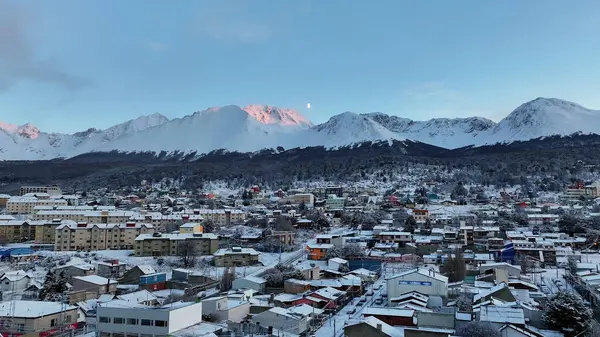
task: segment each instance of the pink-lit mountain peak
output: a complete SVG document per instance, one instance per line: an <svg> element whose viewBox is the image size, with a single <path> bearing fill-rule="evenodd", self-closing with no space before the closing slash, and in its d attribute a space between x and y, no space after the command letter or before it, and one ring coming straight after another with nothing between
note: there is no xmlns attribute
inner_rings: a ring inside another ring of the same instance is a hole
<svg viewBox="0 0 600 337"><path fill-rule="evenodd" d="M294 126L311 127L313 124L305 117L295 110L291 109L287 109L264 105L254 104L241 108L256 120L264 124L275 124L287 126Z"/></svg>

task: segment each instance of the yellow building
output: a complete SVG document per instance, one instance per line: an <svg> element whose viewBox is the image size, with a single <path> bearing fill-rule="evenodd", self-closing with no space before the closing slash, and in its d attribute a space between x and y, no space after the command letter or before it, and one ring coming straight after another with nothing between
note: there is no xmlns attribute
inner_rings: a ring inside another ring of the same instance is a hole
<svg viewBox="0 0 600 337"><path fill-rule="evenodd" d="M211 255L217 251L218 247L218 235L203 233L167 234L155 233L153 234L141 234L135 240L135 256L177 256L183 250L189 250L188 252L195 255Z"/></svg>
<svg viewBox="0 0 600 337"><path fill-rule="evenodd" d="M58 186L54 185L55 186L22 186L20 189L20 196L30 193L46 193L50 195L58 195L62 194L62 190Z"/></svg>
<svg viewBox="0 0 600 337"><path fill-rule="evenodd" d="M102 224L78 223L70 222L70 223L58 226L55 231L55 250L60 251L87 250L85 251L116 249L130 249L134 248L136 238L141 235L151 234L155 231L151 224L142 224L133 222L129 222L117 224Z"/></svg>
<svg viewBox="0 0 600 337"><path fill-rule="evenodd" d="M179 229L179 233L183 234L187 233L189 234L198 233L202 233L204 232L203 227L200 223L188 223L181 225Z"/></svg>
<svg viewBox="0 0 600 337"><path fill-rule="evenodd" d="M43 244L54 244L54 235L56 228L62 224L71 223L71 221L62 221L58 220L50 221L15 220L14 220L0 221L0 240L1 240L7 243L18 243L32 241Z"/></svg>

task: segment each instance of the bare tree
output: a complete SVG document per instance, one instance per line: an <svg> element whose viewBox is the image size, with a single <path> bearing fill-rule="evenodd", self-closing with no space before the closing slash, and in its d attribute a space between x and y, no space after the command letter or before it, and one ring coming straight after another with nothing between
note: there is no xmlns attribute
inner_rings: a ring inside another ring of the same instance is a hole
<svg viewBox="0 0 600 337"><path fill-rule="evenodd" d="M220 281L220 290L223 291L228 291L232 289L233 283L236 277L235 268L233 267L227 267L224 271Z"/></svg>
<svg viewBox="0 0 600 337"><path fill-rule="evenodd" d="M197 254L196 245L190 240L183 240L178 246L178 255L180 264L184 267L187 268L195 266L197 263Z"/></svg>

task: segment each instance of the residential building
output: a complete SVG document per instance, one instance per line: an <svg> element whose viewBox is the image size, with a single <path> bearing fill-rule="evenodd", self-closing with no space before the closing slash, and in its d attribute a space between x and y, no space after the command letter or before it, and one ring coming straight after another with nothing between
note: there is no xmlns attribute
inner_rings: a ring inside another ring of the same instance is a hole
<svg viewBox="0 0 600 337"><path fill-rule="evenodd" d="M179 233L184 234L203 233L204 231L203 226L199 223L191 222L193 223L186 223L180 226L179 229Z"/></svg>
<svg viewBox="0 0 600 337"><path fill-rule="evenodd" d="M133 222L104 224L102 223L76 223L72 221L57 227L55 233L55 250L60 251L87 250L85 251L115 249L130 249L134 248L136 238L140 235L148 234L151 235L154 231L153 225Z"/></svg>
<svg viewBox="0 0 600 337"><path fill-rule="evenodd" d="M412 235L410 232L388 231L384 231L379 233L379 242L384 243L397 243L401 245L403 245L412 241Z"/></svg>
<svg viewBox="0 0 600 337"><path fill-rule="evenodd" d="M213 318L216 321L229 321L239 323L246 319L250 312L250 304L247 302L234 299L230 299L224 296L210 298L202 301L202 309L203 315Z"/></svg>
<svg viewBox="0 0 600 337"><path fill-rule="evenodd" d="M326 200L326 206L328 210L343 210L345 206L346 198L344 197L337 196L333 194L329 194Z"/></svg>
<svg viewBox="0 0 600 337"><path fill-rule="evenodd" d="M232 289L250 289L255 290L259 292L266 292L266 282L267 282L264 278L250 275L240 278L236 278L233 282Z"/></svg>
<svg viewBox="0 0 600 337"><path fill-rule="evenodd" d="M252 318L252 322L260 324L262 326L271 326L276 329L288 332L299 336L308 330L307 318L304 315L296 313L284 308L275 307L254 316Z"/></svg>
<svg viewBox="0 0 600 337"><path fill-rule="evenodd" d="M97 275L107 278L114 279L120 279L126 273L127 264L123 263L116 259L108 260L101 261L97 263Z"/></svg>
<svg viewBox="0 0 600 337"><path fill-rule="evenodd" d="M67 279L69 283L73 283L73 278L77 276L82 276L95 275L96 269L92 264L85 263L81 264L69 265L63 266L59 266L54 272L58 274L63 273Z"/></svg>
<svg viewBox="0 0 600 337"><path fill-rule="evenodd" d="M123 275L121 279L119 279L119 283L124 284L139 284L140 278L142 276L154 274L157 272L152 266L148 265L138 265L126 271Z"/></svg>
<svg viewBox="0 0 600 337"><path fill-rule="evenodd" d="M10 195L6 194L0 194L0 207L6 207L8 201L11 197Z"/></svg>
<svg viewBox="0 0 600 337"><path fill-rule="evenodd" d="M46 193L50 195L60 195L62 194L62 190L58 186L54 185L55 186L22 186L20 189L20 195L22 196L29 193Z"/></svg>
<svg viewBox="0 0 600 337"><path fill-rule="evenodd" d="M426 269L422 269L418 268L397 274L387 279L387 288L388 296L390 303L396 297L412 291L416 291L422 294L446 297L448 292L448 278L436 272Z"/></svg>
<svg viewBox="0 0 600 337"><path fill-rule="evenodd" d="M8 294L14 294L21 291L25 290L28 286L32 278L26 272L22 270L12 271L4 273L0 278L0 293L4 296L3 299L5 300L9 299L13 296Z"/></svg>
<svg viewBox="0 0 600 337"><path fill-rule="evenodd" d="M285 245L291 245L295 244L295 233L291 231L272 231L269 237L275 238Z"/></svg>
<svg viewBox="0 0 600 337"><path fill-rule="evenodd" d="M25 197L21 196L19 197L11 197L7 202L6 207L6 211L10 214L28 214L32 213L34 207L37 205L38 199L34 197Z"/></svg>
<svg viewBox="0 0 600 337"><path fill-rule="evenodd" d="M43 244L54 244L55 240L55 229L60 225L64 223L70 223L70 221L63 221L59 220L45 221L21 220L7 220L5 221L0 221L0 237L8 243L19 243L29 241L34 241Z"/></svg>
<svg viewBox="0 0 600 337"><path fill-rule="evenodd" d="M231 247L233 248L219 249L213 254L214 258L214 263L216 267L228 267L247 266L254 265L259 263L259 259L260 253L253 248Z"/></svg>
<svg viewBox="0 0 600 337"><path fill-rule="evenodd" d="M314 194L310 193L301 193L303 194L298 194L292 195L289 197L290 201L294 204L304 204L308 207L310 208L314 207L314 203L315 199Z"/></svg>
<svg viewBox="0 0 600 337"><path fill-rule="evenodd" d="M151 336L167 336L196 324L201 323L202 319L202 303L188 303L182 302L156 307L152 307L132 301L120 300L111 301L99 304L97 308L97 331L99 337L111 337L134 336L140 337Z"/></svg>
<svg viewBox="0 0 600 337"><path fill-rule="evenodd" d="M77 328L78 316L78 311L77 307L57 302L35 301L16 300L0 302L0 319L3 323L0 332L4 336L12 336L23 335L39 337L46 336L56 333L60 328L67 329L72 329Z"/></svg>
<svg viewBox="0 0 600 337"><path fill-rule="evenodd" d="M422 223L426 222L427 219L429 219L429 211L425 209L414 209L412 212L412 214L414 218L418 223Z"/></svg>
<svg viewBox="0 0 600 337"><path fill-rule="evenodd" d="M306 245L308 252L308 259L311 260L326 260L328 251L336 247L332 244L323 244L315 243L317 244L310 243Z"/></svg>
<svg viewBox="0 0 600 337"><path fill-rule="evenodd" d="M212 233L174 234L167 234L155 233L153 234L140 234L135 240L135 247L134 245L135 256L175 256L183 249L189 249L199 255L212 255L218 250L218 236Z"/></svg>
<svg viewBox="0 0 600 337"><path fill-rule="evenodd" d="M79 276L73 277L73 286L72 291L76 292L81 291L91 292L99 295L107 293L113 293L116 291L117 281L110 279L105 278L97 275L90 275L86 276Z"/></svg>
<svg viewBox="0 0 600 337"><path fill-rule="evenodd" d="M222 226L229 226L233 224L240 224L245 222L247 217L247 213L243 211L236 209L202 209L193 211L201 215L204 219L211 220L217 225Z"/></svg>

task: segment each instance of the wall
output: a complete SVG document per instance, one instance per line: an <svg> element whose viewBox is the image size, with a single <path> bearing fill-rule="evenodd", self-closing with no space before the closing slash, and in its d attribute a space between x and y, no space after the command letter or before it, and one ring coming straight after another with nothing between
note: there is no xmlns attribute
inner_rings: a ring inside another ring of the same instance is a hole
<svg viewBox="0 0 600 337"><path fill-rule="evenodd" d="M169 333L171 333L188 327L200 323L202 320L202 303L196 303L191 305L176 309L169 312Z"/></svg>
<svg viewBox="0 0 600 337"><path fill-rule="evenodd" d="M417 312L417 325L420 327L433 327L449 329L454 329L455 325L455 315L451 313L425 312Z"/></svg>
<svg viewBox="0 0 600 337"><path fill-rule="evenodd" d="M364 336L373 337L389 337L388 335L365 323L360 324L349 326L344 328L344 335L348 337L366 337Z"/></svg>

